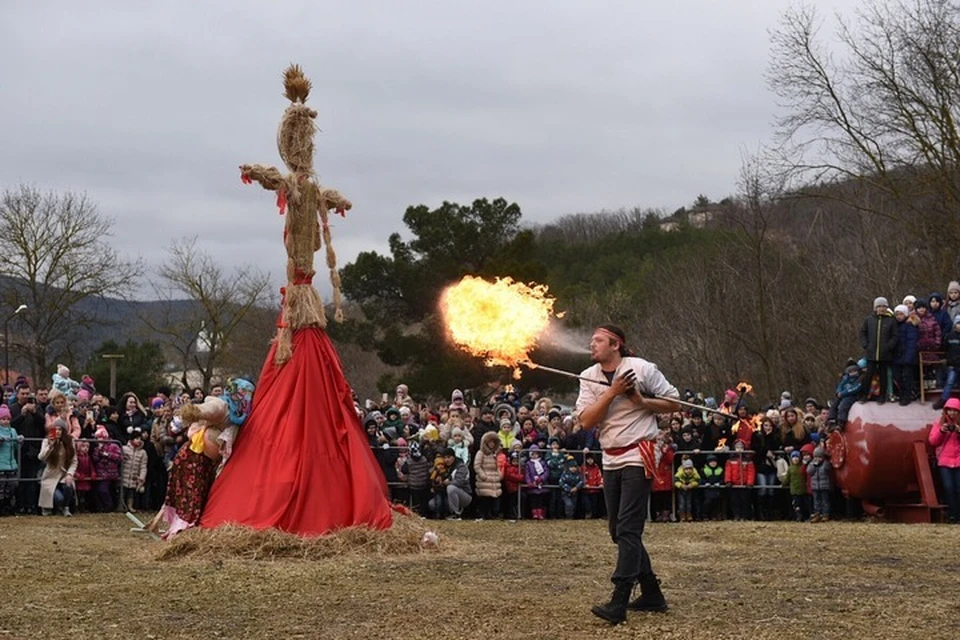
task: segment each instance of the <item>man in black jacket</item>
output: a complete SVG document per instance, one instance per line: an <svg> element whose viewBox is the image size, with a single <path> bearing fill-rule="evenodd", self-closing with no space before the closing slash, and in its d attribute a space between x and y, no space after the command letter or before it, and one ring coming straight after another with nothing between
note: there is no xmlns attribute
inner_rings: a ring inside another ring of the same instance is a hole
<svg viewBox="0 0 960 640"><path fill-rule="evenodd" d="M894 316L890 314L886 297L876 297L873 306L874 312L865 319L859 333L861 345L865 351L867 366L864 371L863 384L860 400L865 402L869 397L871 382L874 374L880 372L880 391L878 402L882 404L886 399L887 378L890 374L890 366L896 357L898 344L897 322Z"/></svg>

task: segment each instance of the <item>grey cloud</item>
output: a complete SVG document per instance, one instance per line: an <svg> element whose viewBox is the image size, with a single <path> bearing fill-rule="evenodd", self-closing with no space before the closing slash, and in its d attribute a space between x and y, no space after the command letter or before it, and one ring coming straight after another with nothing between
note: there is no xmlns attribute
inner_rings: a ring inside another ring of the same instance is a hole
<svg viewBox="0 0 960 640"><path fill-rule="evenodd" d="M719 3L703 0L674 3L487 2L483 3L277 2L54 3L12 3L0 28L0 58L6 62L0 97L0 187L25 181L46 188L85 190L116 223L116 244L156 265L164 244L179 236L199 234L204 247L225 264L255 263L279 280L283 267L281 228L271 194L239 182L237 166L245 162L280 163L274 145L275 127L284 108L279 73L290 60L301 63L316 85L310 101L319 112L316 166L322 181L343 191L356 205L345 221L337 220L335 242L342 265L366 249L384 249L388 232L403 230L401 218L407 205L502 195L520 203L529 222L544 222L566 213L638 205L675 209L701 192L718 198L733 192L742 150L768 138L775 105L762 77L767 58L767 30L775 25L782 3ZM851 1L832 3L846 11Z"/></svg>

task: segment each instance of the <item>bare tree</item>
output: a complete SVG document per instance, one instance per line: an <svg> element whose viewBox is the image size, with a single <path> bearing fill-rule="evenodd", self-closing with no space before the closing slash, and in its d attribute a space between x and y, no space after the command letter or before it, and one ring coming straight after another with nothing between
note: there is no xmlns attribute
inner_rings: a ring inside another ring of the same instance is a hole
<svg viewBox="0 0 960 640"><path fill-rule="evenodd" d="M836 58L828 49L819 33L822 23L813 7L805 6L784 12L779 28L772 34L773 51L768 73L769 84L781 100L786 113L777 122L780 142L791 151L791 161L801 158L799 166L810 185L846 180L873 193L871 198L847 198L846 203L900 224L919 241L929 245L932 269L944 270L957 265L954 248L960 241L960 218L955 214L960 203L960 129L960 69L956 53L960 50L960 6L951 0L887 0L864 4L853 22L838 17L841 52ZM836 193L850 196L850 188ZM891 199L899 206L886 205Z"/></svg>
<svg viewBox="0 0 960 640"><path fill-rule="evenodd" d="M158 269L158 280L152 283L159 302L140 316L145 325L158 336L183 368L183 383L187 386L186 373L192 369L199 371L205 390L227 360L230 350L236 346L247 316L263 301L269 282L269 275L251 266L242 266L229 273L197 245L197 237L176 241L167 249L168 261Z"/></svg>
<svg viewBox="0 0 960 640"><path fill-rule="evenodd" d="M15 189L4 191L0 204L0 242L5 254L0 264L0 276L6 277L0 296L4 306L11 311L24 303L28 308L18 315L23 335L17 350L29 359L34 379L39 380L49 375L53 366L62 359L70 363L71 348L80 330L107 320L99 314L94 300L103 296L128 297L130 286L135 284L143 271L142 262L123 258L109 243L114 220L99 213L95 204L83 194L42 192L33 187L22 185Z"/></svg>

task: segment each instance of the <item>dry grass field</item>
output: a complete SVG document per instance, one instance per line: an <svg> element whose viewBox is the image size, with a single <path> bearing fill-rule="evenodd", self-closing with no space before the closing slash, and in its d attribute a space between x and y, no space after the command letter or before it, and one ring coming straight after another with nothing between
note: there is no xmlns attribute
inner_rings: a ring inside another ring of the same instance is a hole
<svg viewBox="0 0 960 640"><path fill-rule="evenodd" d="M368 535L324 545L303 545L276 537L230 545L229 540L188 533L175 548L131 533L124 515L82 515L71 518L4 518L0 524L0 638L403 638L436 640L458 638L658 638L956 638L960 633L960 527L851 523L812 524L737 522L650 525L645 537L672 608L667 614L631 614L627 624L609 628L589 614L589 606L609 596L608 577L615 553L601 522L406 522L385 546ZM434 550L420 550L415 541L428 526L440 532L440 545Z"/></svg>

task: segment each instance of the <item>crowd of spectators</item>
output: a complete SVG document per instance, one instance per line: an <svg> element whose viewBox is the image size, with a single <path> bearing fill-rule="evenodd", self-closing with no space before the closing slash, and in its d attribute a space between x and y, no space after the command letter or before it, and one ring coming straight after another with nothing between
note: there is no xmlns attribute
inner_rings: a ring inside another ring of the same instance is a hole
<svg viewBox="0 0 960 640"><path fill-rule="evenodd" d="M916 400L921 385L942 390L934 406L941 409L950 397L960 371L960 283L950 282L947 299L935 292L923 300L908 295L891 312L886 298L877 298L859 333L865 357L849 360L828 403L809 398L798 404L787 390L774 402L756 411L748 403L756 401L728 389L719 401L687 389L685 399L705 407L661 416L650 515L656 521L775 519L821 522L851 508L837 490L823 445L830 430L843 429L854 401L896 401L905 406ZM596 429L582 429L574 412L535 391L522 395L509 388L486 400L466 402L462 391L453 390L449 403L419 403L413 400L406 385L400 384L393 399L355 405L393 500L408 504L418 513L428 518L543 519L595 518L604 516L602 458ZM71 515L71 510L158 509L164 501L169 464L185 439L179 409L208 395L200 388L175 394L163 386L144 404L131 392L115 400L99 392L88 375L76 383L62 364L48 385L33 387L23 378L7 389L0 410L0 515L37 513ZM224 387L214 384L208 394L221 397Z"/></svg>

